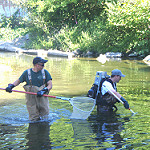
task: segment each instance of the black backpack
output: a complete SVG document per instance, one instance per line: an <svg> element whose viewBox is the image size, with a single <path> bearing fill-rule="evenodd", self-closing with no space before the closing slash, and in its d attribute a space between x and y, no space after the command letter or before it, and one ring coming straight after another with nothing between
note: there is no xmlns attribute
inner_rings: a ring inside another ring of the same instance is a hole
<svg viewBox="0 0 150 150"><path fill-rule="evenodd" d="M97 92L98 88L98 85L94 84L93 84L91 88L88 92L87 96L92 98L95 99L96 99Z"/></svg>
<svg viewBox="0 0 150 150"><path fill-rule="evenodd" d="M106 101L103 101L101 90L101 89L103 82L107 80L109 82L113 85L112 81L110 79L109 80L107 76L106 78L102 78L100 82L99 88L98 90L98 85L94 84L93 84L91 88L88 92L87 96L92 98L95 99L96 99L96 104L99 105L106 105Z"/></svg>

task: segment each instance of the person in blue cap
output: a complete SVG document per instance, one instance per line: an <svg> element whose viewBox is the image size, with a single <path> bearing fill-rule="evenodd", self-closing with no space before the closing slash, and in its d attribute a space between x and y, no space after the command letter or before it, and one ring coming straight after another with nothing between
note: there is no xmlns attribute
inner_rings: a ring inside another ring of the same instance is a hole
<svg viewBox="0 0 150 150"><path fill-rule="evenodd" d="M49 72L45 69L44 70L44 65L48 60L43 59L40 57L35 57L33 60L33 68L28 69L24 71L20 77L12 84L8 84L8 86L6 89L7 92L11 93L13 88L17 86L21 83L25 82L27 83L23 86L26 92L36 92L37 94L38 95L34 95L26 94L26 103L29 114L29 118L31 121L35 121L39 120L43 118L48 118L49 112L49 103L48 98L43 96L44 94L48 94L49 92L52 88L52 78Z"/></svg>
<svg viewBox="0 0 150 150"><path fill-rule="evenodd" d="M117 111L117 107L114 105L116 102L120 102L113 96L115 95L124 102L124 107L127 109L129 109L129 105L127 101L123 98L119 92L117 92L117 90L116 83L120 83L119 82L121 79L121 77L125 77L125 76L120 70L116 69L113 69L111 73L111 77L106 79L102 80L100 84L100 90L101 96L98 95L97 98L97 111L100 112L112 111L114 107Z"/></svg>

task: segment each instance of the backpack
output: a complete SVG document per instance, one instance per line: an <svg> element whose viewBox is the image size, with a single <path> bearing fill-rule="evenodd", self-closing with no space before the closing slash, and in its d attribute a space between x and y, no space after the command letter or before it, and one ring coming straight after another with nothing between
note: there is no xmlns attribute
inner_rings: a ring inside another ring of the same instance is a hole
<svg viewBox="0 0 150 150"><path fill-rule="evenodd" d="M107 75L107 72L99 71L95 73L97 74L96 75L94 83L91 88L88 92L87 96L97 100L98 96L99 98L101 94L101 86L104 81L110 77L111 76Z"/></svg>

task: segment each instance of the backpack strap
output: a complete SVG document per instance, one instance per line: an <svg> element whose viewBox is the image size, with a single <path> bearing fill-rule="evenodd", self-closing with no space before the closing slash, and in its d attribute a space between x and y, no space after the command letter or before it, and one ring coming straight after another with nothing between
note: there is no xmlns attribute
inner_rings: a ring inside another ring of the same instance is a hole
<svg viewBox="0 0 150 150"><path fill-rule="evenodd" d="M31 69L26 70L28 71L28 77L30 84L31 85L32 85L31 74Z"/></svg>
<svg viewBox="0 0 150 150"><path fill-rule="evenodd" d="M46 78L44 69L42 69L41 72L42 72L43 80L43 84L45 84L45 80Z"/></svg>
<svg viewBox="0 0 150 150"><path fill-rule="evenodd" d="M28 78L31 86L32 84L31 71L31 69L26 70L28 71ZM44 69L41 70L43 79L43 84L45 84L45 80L46 78Z"/></svg>
<svg viewBox="0 0 150 150"><path fill-rule="evenodd" d="M116 84L117 83L112 83L114 82L110 79L106 79L105 81L107 81L111 83L113 88L117 91Z"/></svg>
<svg viewBox="0 0 150 150"><path fill-rule="evenodd" d="M102 94L101 90L103 82L106 81L110 82L112 85L113 83L110 79L106 78L102 78L99 85L98 91L96 97L96 104L99 105L107 105L107 103L104 99L103 101Z"/></svg>

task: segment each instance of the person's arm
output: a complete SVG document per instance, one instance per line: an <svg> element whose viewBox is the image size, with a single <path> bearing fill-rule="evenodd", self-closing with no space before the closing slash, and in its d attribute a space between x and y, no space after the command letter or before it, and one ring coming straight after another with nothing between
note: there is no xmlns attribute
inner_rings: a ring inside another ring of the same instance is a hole
<svg viewBox="0 0 150 150"><path fill-rule="evenodd" d="M113 92L117 97L121 98L121 95L113 87L111 83L107 81L104 81L104 83L102 84L103 91L104 93L103 94L107 93L108 92L110 95L114 95L111 92ZM110 91L112 91L110 92Z"/></svg>
<svg viewBox="0 0 150 150"><path fill-rule="evenodd" d="M49 92L52 88L52 80L49 80L47 83L47 88Z"/></svg>
<svg viewBox="0 0 150 150"><path fill-rule="evenodd" d="M105 85L103 85L107 87L107 91L110 95L113 95L113 94L116 95L120 100L123 101L124 104L124 106L126 109L129 109L129 105L128 102L117 91L115 91L115 89L112 86L109 86L109 84L107 86ZM110 91L112 91L110 92ZM111 93L111 92L113 92ZM114 93L112 94L112 93Z"/></svg>
<svg viewBox="0 0 150 150"><path fill-rule="evenodd" d="M113 89L109 89L111 90L111 92L110 92L110 91L107 92L112 95L112 93L111 93L112 91L117 97L119 98L123 97L116 91L112 88Z"/></svg>
<svg viewBox="0 0 150 150"><path fill-rule="evenodd" d="M20 80L18 79L12 84L8 84L8 87L6 87L6 92L7 92L11 93L13 88L16 86L18 86L20 84Z"/></svg>
<svg viewBox="0 0 150 150"><path fill-rule="evenodd" d="M18 78L13 84L14 86L18 86L20 84L20 80Z"/></svg>
<svg viewBox="0 0 150 150"><path fill-rule="evenodd" d="M52 89L52 80L49 80L47 83L47 87L46 87L41 90L37 92L37 96L40 97L44 95L46 93Z"/></svg>

